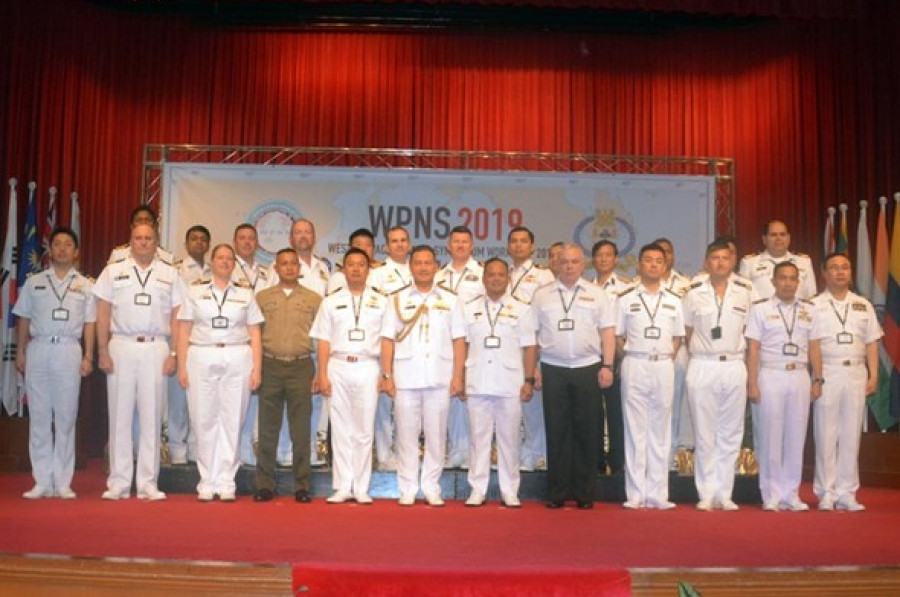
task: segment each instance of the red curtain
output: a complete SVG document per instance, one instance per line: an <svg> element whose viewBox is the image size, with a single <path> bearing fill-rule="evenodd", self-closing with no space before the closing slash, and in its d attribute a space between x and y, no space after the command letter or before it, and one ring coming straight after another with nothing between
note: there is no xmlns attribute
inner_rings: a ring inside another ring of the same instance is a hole
<svg viewBox="0 0 900 597"><path fill-rule="evenodd" d="M148 143L238 144L568 152L734 157L737 165L737 232L744 251L756 249L760 224L773 217L785 219L794 230L794 247L817 254L825 206L892 193L900 182L898 101L898 17L886 15L863 19L785 19L721 31L689 30L663 35L425 31L328 32L217 29L166 16L141 17L113 12L83 0L12 0L0 22L0 83L5 99L0 109L0 176L38 181L44 211L48 186L81 193L85 270L97 274L111 246L126 239L126 219L141 193L142 147ZM63 200L61 222L68 222L68 202Z"/></svg>

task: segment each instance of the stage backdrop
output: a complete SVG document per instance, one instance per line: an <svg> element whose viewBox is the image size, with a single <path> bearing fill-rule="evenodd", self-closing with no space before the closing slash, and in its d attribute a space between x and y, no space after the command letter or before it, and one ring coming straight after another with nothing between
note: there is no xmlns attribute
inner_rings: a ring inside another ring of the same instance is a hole
<svg viewBox="0 0 900 597"><path fill-rule="evenodd" d="M377 240L377 258L384 258L385 232L393 225L403 225L410 232L412 244L429 244L437 250L440 262L447 262L446 243L452 227L466 224L473 232L476 259L483 260L495 255L505 256L506 235L516 225L527 225L536 235L535 259L545 262L548 247L556 241L575 241L589 252L594 241L608 237L619 246L621 271L632 276L639 246L661 236L670 237L676 246L677 268L690 274L700 270L705 246L714 235L715 207L715 179L701 176L617 175L389 169L170 163L163 168L162 243L181 256L184 234L191 225L202 223L212 231L213 243L230 242L235 225L246 222L256 225L260 236L259 260L270 263L276 251L287 246L290 223L300 217L314 221L317 231L317 254L333 262L341 260L350 233L361 226L372 230Z"/></svg>

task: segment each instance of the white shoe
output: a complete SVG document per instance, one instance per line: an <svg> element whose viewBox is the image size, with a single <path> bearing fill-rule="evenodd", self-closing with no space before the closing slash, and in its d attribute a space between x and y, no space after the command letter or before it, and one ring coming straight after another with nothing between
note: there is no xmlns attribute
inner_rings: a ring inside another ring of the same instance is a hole
<svg viewBox="0 0 900 597"><path fill-rule="evenodd" d="M739 507L733 500L729 499L721 500L720 507L723 511L738 511Z"/></svg>
<svg viewBox="0 0 900 597"><path fill-rule="evenodd" d="M69 487L62 487L56 491L59 498L68 500L75 499L77 496L75 492Z"/></svg>
<svg viewBox="0 0 900 597"><path fill-rule="evenodd" d="M214 498L214 494L210 491L199 491L197 495L197 500L201 502L211 502Z"/></svg>
<svg viewBox="0 0 900 597"><path fill-rule="evenodd" d="M835 503L834 499L829 496L825 496L820 499L817 506L818 510L823 511L833 511L835 508Z"/></svg>
<svg viewBox="0 0 900 597"><path fill-rule="evenodd" d="M228 492L219 492L219 498L221 502L227 502L231 503L236 501L236 494L233 490Z"/></svg>
<svg viewBox="0 0 900 597"><path fill-rule="evenodd" d="M101 496L102 499L116 501L114 500L127 499L130 497L130 490L107 489Z"/></svg>
<svg viewBox="0 0 900 597"><path fill-rule="evenodd" d="M710 501L704 500L700 500L696 505L696 509L702 511L709 511L713 510L713 505Z"/></svg>
<svg viewBox="0 0 900 597"><path fill-rule="evenodd" d="M647 507L662 510L670 510L675 508L676 504L670 501L666 500L661 501L654 499L647 499Z"/></svg>
<svg viewBox="0 0 900 597"><path fill-rule="evenodd" d="M445 505L445 503L439 494L426 494L425 499L429 506L436 507L441 507Z"/></svg>
<svg viewBox="0 0 900 597"><path fill-rule="evenodd" d="M344 491L338 490L333 493L330 497L325 500L329 504L341 504L353 499L353 495L348 491Z"/></svg>
<svg viewBox="0 0 900 597"><path fill-rule="evenodd" d="M782 510L792 511L796 512L807 511L809 510L809 506L797 498L794 499L787 502L783 501L779 504L779 508Z"/></svg>
<svg viewBox="0 0 900 597"><path fill-rule="evenodd" d="M465 502L465 506L470 507L478 507L484 505L485 497L483 493L476 491L472 491L469 497Z"/></svg>
<svg viewBox="0 0 900 597"><path fill-rule="evenodd" d="M851 498L841 498L836 502L835 506L838 510L842 510L852 512L858 512L866 510L866 507L858 502L857 502L855 498L849 497Z"/></svg>
<svg viewBox="0 0 900 597"><path fill-rule="evenodd" d="M779 510L779 506L777 502L772 501L770 502L765 502L762 507L763 511L777 512Z"/></svg>
<svg viewBox="0 0 900 597"><path fill-rule="evenodd" d="M166 494L155 487L148 487L136 495L139 500L154 501L162 501L167 499Z"/></svg>
<svg viewBox="0 0 900 597"><path fill-rule="evenodd" d="M510 508L521 508L521 502L516 495L508 494L502 494L502 501L505 507Z"/></svg>
<svg viewBox="0 0 900 597"><path fill-rule="evenodd" d="M22 498L35 500L37 499L55 497L55 492L51 489L47 488L37 485L35 485L32 489L22 494Z"/></svg>
<svg viewBox="0 0 900 597"><path fill-rule="evenodd" d="M357 504L364 505L371 505L373 502L373 498L366 493L357 493L354 497Z"/></svg>
<svg viewBox="0 0 900 597"><path fill-rule="evenodd" d="M631 510L637 510L643 507L639 501L635 500L629 500L622 504L623 508Z"/></svg>
<svg viewBox="0 0 900 597"><path fill-rule="evenodd" d="M401 506L413 506L416 501L416 495L411 493L409 494L402 494L397 503Z"/></svg>

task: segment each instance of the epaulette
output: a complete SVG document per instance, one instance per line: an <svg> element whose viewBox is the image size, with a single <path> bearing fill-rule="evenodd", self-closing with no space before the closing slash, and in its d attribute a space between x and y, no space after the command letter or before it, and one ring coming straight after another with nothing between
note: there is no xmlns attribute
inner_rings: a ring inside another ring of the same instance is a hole
<svg viewBox="0 0 900 597"><path fill-rule="evenodd" d="M687 290L688 291L695 289L703 285L703 282L698 281L698 282L691 283L688 287Z"/></svg>
<svg viewBox="0 0 900 597"><path fill-rule="evenodd" d="M537 269L541 269L546 270L550 268L546 265L540 264L534 264L534 268Z"/></svg>
<svg viewBox="0 0 900 597"><path fill-rule="evenodd" d="M768 296L767 298L761 298L756 300L751 303L753 304L760 304L768 301L769 300Z"/></svg>
<svg viewBox="0 0 900 597"><path fill-rule="evenodd" d="M524 305L529 306L531 305L531 301L526 300L519 297L515 295L511 295L512 298L518 302Z"/></svg>
<svg viewBox="0 0 900 597"><path fill-rule="evenodd" d="M47 270L44 270L40 271L36 271L28 272L26 275L26 279L29 278L34 275L37 274L41 273Z"/></svg>
<svg viewBox="0 0 900 597"><path fill-rule="evenodd" d="M83 277L88 280L92 284L96 282L96 279L90 276L89 276L82 274Z"/></svg>
<svg viewBox="0 0 900 597"><path fill-rule="evenodd" d="M545 283L538 287L539 288L541 288L549 286L555 283L556 281L555 277L554 279L550 281Z"/></svg>
<svg viewBox="0 0 900 597"><path fill-rule="evenodd" d="M343 265L340 263L335 263L334 266L334 273L341 272L343 268Z"/></svg>
<svg viewBox="0 0 900 597"><path fill-rule="evenodd" d="M732 279L732 282L736 285L749 290L752 287L748 283L742 280L738 279Z"/></svg>
<svg viewBox="0 0 900 597"><path fill-rule="evenodd" d="M476 262L483 270L484 266L484 261L476 260Z"/></svg>
<svg viewBox="0 0 900 597"><path fill-rule="evenodd" d="M373 286L369 287L375 292L383 296L389 296L385 292L378 288Z"/></svg>
<svg viewBox="0 0 900 597"><path fill-rule="evenodd" d="M123 257L115 260L108 260L107 265L115 264L120 263L128 259L128 256Z"/></svg>
<svg viewBox="0 0 900 597"><path fill-rule="evenodd" d="M384 262L383 261L373 260L370 264L371 269L372 268L378 268L384 266Z"/></svg>
<svg viewBox="0 0 900 597"><path fill-rule="evenodd" d="M316 255L317 260L318 259L325 264L326 268L326 269L329 273L333 270L333 266L330 260L326 258L320 257Z"/></svg>
<svg viewBox="0 0 900 597"><path fill-rule="evenodd" d="M634 290L637 286L630 286L630 287L616 294L619 298L623 297Z"/></svg>
<svg viewBox="0 0 900 597"><path fill-rule="evenodd" d="M212 281L210 279L198 278L191 283L192 287L194 285L201 285L208 284ZM234 283L232 283L236 286L240 287L240 286Z"/></svg>
<svg viewBox="0 0 900 597"><path fill-rule="evenodd" d="M468 304L476 301L483 298L485 296L481 294L478 295L466 301L466 304Z"/></svg>
<svg viewBox="0 0 900 597"><path fill-rule="evenodd" d="M456 295L458 293L451 288L447 286L445 286L443 281L437 283L437 286L443 290L444 290L452 294L452 295Z"/></svg>
<svg viewBox="0 0 900 597"><path fill-rule="evenodd" d="M157 255L156 258L157 259L161 262L171 267L173 267L173 264L170 262L164 259L163 259Z"/></svg>
<svg viewBox="0 0 900 597"><path fill-rule="evenodd" d="M343 286L338 286L340 287L335 288L330 291L326 292L325 296L327 297L337 293L343 290Z"/></svg>
<svg viewBox="0 0 900 597"><path fill-rule="evenodd" d="M743 259L741 260L745 260L753 258L758 256L760 254L758 253L750 253L741 258Z"/></svg>
<svg viewBox="0 0 900 597"><path fill-rule="evenodd" d="M794 253L794 256L801 257L809 259L809 258L808 254L796 252L798 253Z"/></svg>
<svg viewBox="0 0 900 597"><path fill-rule="evenodd" d="M395 291L390 292L388 296L393 296L404 290L409 287L409 285L405 285L407 286L404 286L394 290Z"/></svg>
<svg viewBox="0 0 900 597"><path fill-rule="evenodd" d="M664 289L664 290L673 296L680 299L682 298L680 294L671 289L667 288Z"/></svg>
<svg viewBox="0 0 900 597"><path fill-rule="evenodd" d="M115 250L120 250L124 249L129 248L130 244L130 242L127 242L116 246L114 249Z"/></svg>
<svg viewBox="0 0 900 597"><path fill-rule="evenodd" d="M175 267L179 267L183 264L184 260L183 257L182 259L178 259L173 261L172 264Z"/></svg>
<svg viewBox="0 0 900 597"><path fill-rule="evenodd" d="M635 278L630 278L622 276L619 276L617 273L617 277L620 282L627 285L631 285L635 283Z"/></svg>
<svg viewBox="0 0 900 597"><path fill-rule="evenodd" d="M234 285L240 288L251 289L252 289L252 287L249 281L246 280L242 281L234 282Z"/></svg>
<svg viewBox="0 0 900 597"><path fill-rule="evenodd" d="M802 303L804 303L809 305L813 305L813 301L808 298L802 298L798 300Z"/></svg>

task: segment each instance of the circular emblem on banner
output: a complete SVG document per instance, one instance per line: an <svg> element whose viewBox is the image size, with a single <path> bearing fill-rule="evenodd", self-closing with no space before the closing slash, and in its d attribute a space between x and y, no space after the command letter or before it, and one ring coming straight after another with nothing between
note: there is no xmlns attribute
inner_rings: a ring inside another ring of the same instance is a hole
<svg viewBox="0 0 900 597"><path fill-rule="evenodd" d="M256 258L265 263L273 261L276 253L289 245L291 227L294 221L302 216L296 207L285 201L276 200L263 203L252 210L248 215L247 221L255 226L258 236L259 247L257 251Z"/></svg>
<svg viewBox="0 0 900 597"><path fill-rule="evenodd" d="M596 214L585 218L576 225L573 235L573 241L583 247L585 251L589 256L594 243L600 240L610 240L616 244L620 255L628 254L635 248L636 240L636 234L634 226L624 218L616 215L614 211L599 209Z"/></svg>

